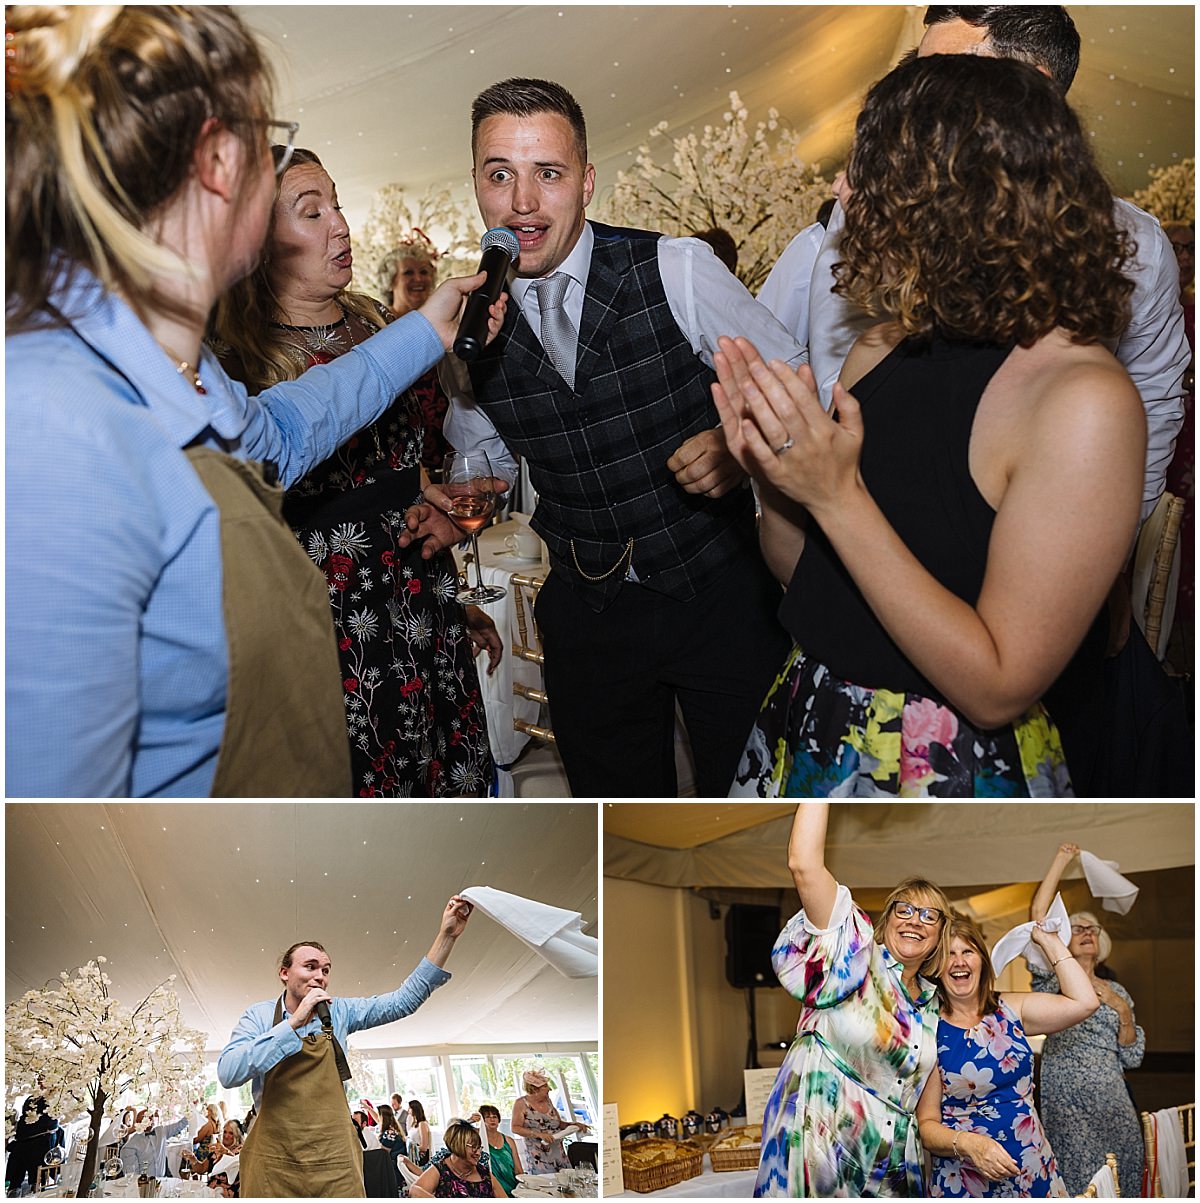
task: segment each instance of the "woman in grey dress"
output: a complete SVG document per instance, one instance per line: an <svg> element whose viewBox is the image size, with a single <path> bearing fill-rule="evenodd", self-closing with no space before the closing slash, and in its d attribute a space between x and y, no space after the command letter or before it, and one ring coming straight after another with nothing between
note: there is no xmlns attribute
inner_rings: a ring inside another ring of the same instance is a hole
<svg viewBox="0 0 1200 1203"><path fill-rule="evenodd" d="M1145 1050L1145 1031L1135 1023L1132 998L1102 964L1111 953L1111 940L1094 915L1085 911L1070 915L1072 933L1068 950L1088 973L1102 1005L1087 1020L1046 1038L1042 1056L1040 1115L1069 1193L1081 1194L1109 1151L1116 1154L1122 1197L1140 1196L1144 1149L1139 1118L1125 1084L1124 1071L1140 1066ZM1044 919L1065 868L1080 850L1076 844L1062 844L1031 904L1031 918ZM1057 992L1056 974L1033 971L1033 990Z"/></svg>

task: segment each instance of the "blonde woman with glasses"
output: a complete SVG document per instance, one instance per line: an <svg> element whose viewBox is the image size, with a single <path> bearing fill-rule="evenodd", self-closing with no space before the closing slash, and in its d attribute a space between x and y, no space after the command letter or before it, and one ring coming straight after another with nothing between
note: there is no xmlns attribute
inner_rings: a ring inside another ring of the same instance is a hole
<svg viewBox="0 0 1200 1203"><path fill-rule="evenodd" d="M908 877L891 892L874 923L826 868L824 855L829 802L808 802L798 805L789 841L788 864L802 906L777 939L771 958L781 984L802 1003L797 1034L783 1062L765 1110L756 1197L921 1197L925 1192L914 1106L936 1064L937 994L934 981L947 954L949 901L936 884Z"/></svg>
<svg viewBox="0 0 1200 1203"><path fill-rule="evenodd" d="M1082 911L1070 915L1071 937L1068 949L1086 972L1100 1004L1098 1010L1082 1022L1047 1037L1042 1056L1041 1109L1043 1122L1069 1194L1080 1195L1108 1152L1116 1152L1122 1195L1133 1198L1140 1194L1144 1147L1137 1111L1126 1087L1124 1071L1140 1067L1145 1051L1145 1033L1135 1020L1132 998L1105 963L1112 952L1112 940L1091 911ZM1059 847L1031 903L1031 919L1044 920L1066 867L1079 855L1079 845L1066 842ZM1043 973L1031 967L1034 991L1058 992L1057 976Z"/></svg>
<svg viewBox="0 0 1200 1203"><path fill-rule="evenodd" d="M340 361L251 398L201 345L215 299L257 264L276 188L271 138L294 140L296 125L271 119L272 89L267 65L250 32L231 9L217 6L14 6L6 8L6 503L7 790L15 796L333 796L350 792L341 683L324 579L279 517L281 491L379 414L404 387L439 360L453 340L464 296L484 278L447 281L428 302Z"/></svg>

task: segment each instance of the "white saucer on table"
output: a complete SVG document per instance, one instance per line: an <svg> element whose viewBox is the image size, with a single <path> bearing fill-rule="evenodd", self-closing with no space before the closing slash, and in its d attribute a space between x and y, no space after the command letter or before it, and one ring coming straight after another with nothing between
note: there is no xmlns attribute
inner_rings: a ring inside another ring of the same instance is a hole
<svg viewBox="0 0 1200 1203"><path fill-rule="evenodd" d="M516 563L527 564L541 563L542 555L528 556L522 555L510 549L502 549L493 553L496 557L510 560Z"/></svg>

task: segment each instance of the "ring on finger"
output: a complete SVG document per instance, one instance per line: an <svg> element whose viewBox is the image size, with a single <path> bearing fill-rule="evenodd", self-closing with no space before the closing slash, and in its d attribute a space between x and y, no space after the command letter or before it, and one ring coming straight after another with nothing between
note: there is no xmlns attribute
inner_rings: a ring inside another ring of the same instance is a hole
<svg viewBox="0 0 1200 1203"><path fill-rule="evenodd" d="M794 438L788 437L785 442L773 450L777 456L781 456L794 446Z"/></svg>

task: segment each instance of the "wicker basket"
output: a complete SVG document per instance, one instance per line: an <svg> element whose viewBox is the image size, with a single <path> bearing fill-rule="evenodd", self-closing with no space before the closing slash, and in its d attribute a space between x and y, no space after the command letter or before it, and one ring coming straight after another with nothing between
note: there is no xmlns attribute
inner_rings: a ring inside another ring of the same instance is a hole
<svg viewBox="0 0 1200 1203"><path fill-rule="evenodd" d="M709 1153L713 1171L718 1172L757 1169L761 1156L761 1126L755 1125L755 1131L759 1138L756 1142L731 1145L725 1145L723 1140L718 1142L710 1148Z"/></svg>
<svg viewBox="0 0 1200 1203"><path fill-rule="evenodd" d="M700 1175L703 1159L703 1150L689 1144L662 1140L646 1140L623 1146L623 1152L628 1148L636 1148L642 1151L650 1151L653 1146L658 1145L675 1154L670 1160L646 1167L636 1167L623 1155L622 1162L623 1183L627 1189L640 1193L653 1192Z"/></svg>

